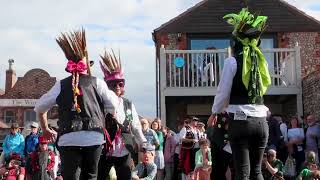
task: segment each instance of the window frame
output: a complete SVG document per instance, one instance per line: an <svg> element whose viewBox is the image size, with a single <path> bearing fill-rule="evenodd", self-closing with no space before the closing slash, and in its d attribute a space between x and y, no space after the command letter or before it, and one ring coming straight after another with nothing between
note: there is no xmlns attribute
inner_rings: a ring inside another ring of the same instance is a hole
<svg viewBox="0 0 320 180"><path fill-rule="evenodd" d="M203 33L199 34L189 33L187 35L187 46L188 50L191 50L191 41L194 40L210 40L210 39L214 40L218 40L227 39L231 40L231 35L230 33L226 34L217 34ZM273 39L273 44L274 48L276 48L278 47L277 34L275 33L267 33L262 35L261 39Z"/></svg>
<svg viewBox="0 0 320 180"><path fill-rule="evenodd" d="M15 122L16 118L16 112L14 110L10 109L8 110L4 110L4 120L6 124L11 124ZM7 113L9 112L12 112L13 114L8 116ZM10 121L7 120L8 117L11 118L13 119Z"/></svg>
<svg viewBox="0 0 320 180"><path fill-rule="evenodd" d="M37 116L36 112L32 109L26 109L25 111L24 109L23 115L24 119L23 117L24 122L28 123L31 122L36 122L37 120ZM29 115L29 119L30 117L29 121L27 118L28 114L27 113L34 113L34 117L35 117L33 121L32 118L33 120L32 116L31 118L32 114Z"/></svg>

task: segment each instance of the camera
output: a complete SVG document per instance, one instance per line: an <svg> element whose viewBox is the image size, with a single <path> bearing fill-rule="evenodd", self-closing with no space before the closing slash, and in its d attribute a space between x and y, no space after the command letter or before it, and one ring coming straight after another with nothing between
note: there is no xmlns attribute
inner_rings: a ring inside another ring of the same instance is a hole
<svg viewBox="0 0 320 180"><path fill-rule="evenodd" d="M12 161L13 165L18 166L22 165L21 164L21 161L15 160Z"/></svg>

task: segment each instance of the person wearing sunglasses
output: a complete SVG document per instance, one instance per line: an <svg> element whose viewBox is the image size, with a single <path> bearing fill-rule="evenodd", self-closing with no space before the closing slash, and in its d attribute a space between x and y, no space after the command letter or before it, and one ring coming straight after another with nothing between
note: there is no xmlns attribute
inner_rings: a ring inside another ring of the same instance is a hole
<svg viewBox="0 0 320 180"><path fill-rule="evenodd" d="M120 56L117 58L113 51L109 54L106 50L103 55L100 56L102 60L100 63L104 76L105 81L108 86L119 98L119 103L118 110L114 118L106 111L105 126L106 143L100 159L98 171L98 179L101 180L108 179L109 171L113 165L116 171L117 179L126 180L131 180L131 167L133 163L137 164L138 154L138 147L147 141L143 134L138 115L132 102L123 97L125 90L124 91L125 82L124 73L121 65Z"/></svg>

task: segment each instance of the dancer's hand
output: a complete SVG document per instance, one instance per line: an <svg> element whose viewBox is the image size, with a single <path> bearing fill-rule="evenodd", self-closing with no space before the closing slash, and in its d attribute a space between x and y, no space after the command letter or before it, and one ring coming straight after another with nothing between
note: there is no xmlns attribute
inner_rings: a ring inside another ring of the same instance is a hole
<svg viewBox="0 0 320 180"><path fill-rule="evenodd" d="M57 136L57 132L49 128L46 128L42 130L43 132L43 136L51 143L55 142Z"/></svg>
<svg viewBox="0 0 320 180"><path fill-rule="evenodd" d="M215 114L211 114L211 115L208 120L207 122L207 126L210 127L212 127L216 124L217 120L217 115Z"/></svg>

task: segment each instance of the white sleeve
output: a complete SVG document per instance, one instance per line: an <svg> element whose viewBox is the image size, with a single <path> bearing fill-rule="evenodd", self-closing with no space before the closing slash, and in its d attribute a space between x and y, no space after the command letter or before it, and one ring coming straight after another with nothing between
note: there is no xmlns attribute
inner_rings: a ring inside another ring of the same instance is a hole
<svg viewBox="0 0 320 180"><path fill-rule="evenodd" d="M284 139L285 142L288 142L288 135L287 130L288 132L287 126L283 123L280 124L280 129L282 133L282 135Z"/></svg>
<svg viewBox="0 0 320 180"><path fill-rule="evenodd" d="M119 105L119 101L120 99L113 91L109 90L109 89L106 83L102 80L97 78L97 89L98 93L101 97L103 101L105 108L108 109L109 112L113 112L117 111Z"/></svg>
<svg viewBox="0 0 320 180"><path fill-rule="evenodd" d="M185 138L186 134L186 129L184 126L180 131L180 132L175 135L175 140L178 144L182 138Z"/></svg>
<svg viewBox="0 0 320 180"><path fill-rule="evenodd" d="M60 93L61 90L60 81L57 81L53 87L45 94L41 96L41 97L37 102L35 106L34 111L37 113L44 113L46 112L52 107L56 104L56 99Z"/></svg>
<svg viewBox="0 0 320 180"><path fill-rule="evenodd" d="M230 57L230 58L225 59L222 73L220 82L219 83L217 90L217 93L214 99L214 103L212 107L212 113L221 113L228 104L229 102L230 94L232 86L234 76L235 76L237 69L237 65L236 60L234 57Z"/></svg>
<svg viewBox="0 0 320 180"><path fill-rule="evenodd" d="M136 111L134 104L132 102L132 118L133 116L132 125L132 131L134 135L135 136L137 141L141 144L144 142L148 142L147 141L142 131L142 129L141 124L139 119L138 114Z"/></svg>

